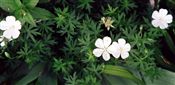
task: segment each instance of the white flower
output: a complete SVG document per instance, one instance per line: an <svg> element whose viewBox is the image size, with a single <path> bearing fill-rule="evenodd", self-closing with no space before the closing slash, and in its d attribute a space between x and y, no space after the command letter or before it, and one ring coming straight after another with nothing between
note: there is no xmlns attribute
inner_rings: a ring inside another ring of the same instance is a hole
<svg viewBox="0 0 175 85"><path fill-rule="evenodd" d="M19 31L21 28L21 23L18 19L17 21L14 16L7 16L6 19L1 21L0 24L0 29L4 31L3 34L4 37L10 40L18 38L20 34L20 31Z"/></svg>
<svg viewBox="0 0 175 85"><path fill-rule="evenodd" d="M116 58L119 58L121 56L122 59L127 59L125 58L129 57L129 52L131 49L131 47L129 43L126 43L125 39L121 38L117 40L119 41L117 42L113 42L111 46L110 46L108 51Z"/></svg>
<svg viewBox="0 0 175 85"><path fill-rule="evenodd" d="M110 17L106 17L108 18L102 17L101 20L103 24L104 24L108 31L109 29L110 31L110 27L114 28L115 27L111 24L115 21L110 19L112 18Z"/></svg>
<svg viewBox="0 0 175 85"><path fill-rule="evenodd" d="M106 37L103 38L103 40L99 38L96 40L95 45L97 48L93 50L93 54L97 57L100 57L102 54L103 59L106 61L108 61L110 58L110 54L109 50L111 50L109 47L111 43L111 38L106 36Z"/></svg>
<svg viewBox="0 0 175 85"><path fill-rule="evenodd" d="M165 9L161 9L158 11L154 11L152 14L152 19L153 17L152 24L154 27L161 27L159 28L164 29L168 27L168 23L171 23L173 19L172 15L167 13L169 12Z"/></svg>

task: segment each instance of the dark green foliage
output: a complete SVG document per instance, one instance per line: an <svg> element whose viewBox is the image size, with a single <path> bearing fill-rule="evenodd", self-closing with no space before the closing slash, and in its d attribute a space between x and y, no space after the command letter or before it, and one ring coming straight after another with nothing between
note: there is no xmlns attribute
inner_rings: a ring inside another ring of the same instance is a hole
<svg viewBox="0 0 175 85"><path fill-rule="evenodd" d="M169 46L170 47L173 46L173 39L171 41L171 36L162 33L162 30L155 28L151 25L151 18L146 16L152 16L146 13L144 17L139 10L148 11L151 13L150 9L139 8L137 1L131 0L0 0L0 12L2 11L2 16L0 13L0 21L3 20L5 16L13 15L22 22L22 27L19 38L9 42L6 47L1 47L0 54L0 84L7 85L77 85L111 85L109 80L106 74L114 75L119 77L128 79L135 82L139 85L145 85L148 79L152 81L156 79L161 77L161 70L158 66L160 61L163 62L164 55L163 55L161 42L164 35L168 41L166 42L171 42ZM126 60L120 58L116 59L111 56L110 60L106 62L101 58L95 57L92 52L95 47L95 41L99 38L104 38L102 37L107 36L111 37L112 41L116 41L120 38L124 38L127 42L131 44L131 48L130 55ZM110 17L114 22L113 24L114 28L110 28L109 32L100 21L101 17ZM172 47L170 51L174 52L173 47ZM173 34L175 34L175 30L172 29ZM171 27L174 28L174 22ZM174 67L174 64L170 65ZM168 1L173 2L172 0Z"/></svg>

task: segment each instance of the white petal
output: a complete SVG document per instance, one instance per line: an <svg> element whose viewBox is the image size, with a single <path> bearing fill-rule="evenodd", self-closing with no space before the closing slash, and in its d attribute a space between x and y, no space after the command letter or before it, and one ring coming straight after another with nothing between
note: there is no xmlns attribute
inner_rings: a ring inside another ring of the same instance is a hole
<svg viewBox="0 0 175 85"><path fill-rule="evenodd" d="M102 39L98 38L95 43L95 46L99 48L104 48L103 41Z"/></svg>
<svg viewBox="0 0 175 85"><path fill-rule="evenodd" d="M154 11L152 14L152 18L154 19L158 19L159 18L159 14L158 11Z"/></svg>
<svg viewBox="0 0 175 85"><path fill-rule="evenodd" d="M108 61L110 58L110 54L106 51L104 51L102 56L105 61Z"/></svg>
<svg viewBox="0 0 175 85"><path fill-rule="evenodd" d="M128 43L126 44L125 45L123 51L127 52L131 50L131 47L129 43Z"/></svg>
<svg viewBox="0 0 175 85"><path fill-rule="evenodd" d="M120 46L124 46L126 43L125 39L121 38L119 40L118 38L118 43Z"/></svg>
<svg viewBox="0 0 175 85"><path fill-rule="evenodd" d="M1 30L5 30L9 28L9 24L6 23L6 21L1 21L0 24L0 28Z"/></svg>
<svg viewBox="0 0 175 85"><path fill-rule="evenodd" d="M111 38L106 36L106 37L103 38L103 43L105 48L107 48L111 43Z"/></svg>
<svg viewBox="0 0 175 85"><path fill-rule="evenodd" d="M166 16L165 19L167 23L171 23L173 19L172 14L171 16L170 14Z"/></svg>
<svg viewBox="0 0 175 85"><path fill-rule="evenodd" d="M16 27L14 28L20 30L21 28L21 22L17 20L14 25Z"/></svg>
<svg viewBox="0 0 175 85"><path fill-rule="evenodd" d="M11 32L14 32L11 30L6 30L3 32L3 36L8 39L11 39L12 35L11 36Z"/></svg>
<svg viewBox="0 0 175 85"><path fill-rule="evenodd" d="M104 24L105 22L105 17L102 17L101 20Z"/></svg>
<svg viewBox="0 0 175 85"><path fill-rule="evenodd" d="M151 22L154 27L158 27L159 25L159 24L158 20L152 20L152 22Z"/></svg>
<svg viewBox="0 0 175 85"><path fill-rule="evenodd" d="M115 51L118 44L117 42L113 42L107 49L107 51L111 54Z"/></svg>
<svg viewBox="0 0 175 85"><path fill-rule="evenodd" d="M121 53L119 51L115 51L112 55L117 59L119 58Z"/></svg>
<svg viewBox="0 0 175 85"><path fill-rule="evenodd" d="M1 41L1 45L0 43L1 47L5 46L5 41L3 41L2 43Z"/></svg>
<svg viewBox="0 0 175 85"><path fill-rule="evenodd" d="M163 23L159 24L159 27L162 29L164 29L168 27L168 24L166 22L161 22Z"/></svg>
<svg viewBox="0 0 175 85"><path fill-rule="evenodd" d="M20 33L20 31L18 30L14 30L12 34L12 38L15 39L19 37Z"/></svg>
<svg viewBox="0 0 175 85"><path fill-rule="evenodd" d="M122 54L121 52L121 58L123 59L127 59L125 58L129 57L129 53L127 52L123 52Z"/></svg>
<svg viewBox="0 0 175 85"><path fill-rule="evenodd" d="M110 29L109 25L107 28L108 32Z"/></svg>
<svg viewBox="0 0 175 85"><path fill-rule="evenodd" d="M15 17L13 16L7 16L6 19L7 22L12 22L12 23L16 21Z"/></svg>
<svg viewBox="0 0 175 85"><path fill-rule="evenodd" d="M112 54L115 58L119 58L120 54L119 50L118 52L119 46L117 42L113 42L112 45L109 46L107 50L110 54Z"/></svg>
<svg viewBox="0 0 175 85"><path fill-rule="evenodd" d="M11 29L13 28L6 30L3 32L3 36L8 39L11 40L11 39L15 39L19 37L20 31L16 29Z"/></svg>
<svg viewBox="0 0 175 85"><path fill-rule="evenodd" d="M168 12L167 9L162 9L162 7L159 11L159 13L162 17L166 16Z"/></svg>
<svg viewBox="0 0 175 85"><path fill-rule="evenodd" d="M102 54L104 50L102 49L97 48L93 50L93 53L96 57L100 57Z"/></svg>

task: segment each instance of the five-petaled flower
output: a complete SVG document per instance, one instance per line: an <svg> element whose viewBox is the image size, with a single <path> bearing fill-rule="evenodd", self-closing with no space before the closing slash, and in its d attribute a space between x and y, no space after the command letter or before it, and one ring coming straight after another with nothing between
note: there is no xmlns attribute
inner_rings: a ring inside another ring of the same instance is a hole
<svg viewBox="0 0 175 85"><path fill-rule="evenodd" d="M121 38L117 40L119 41L117 42L113 42L111 46L109 47L111 47L110 50L111 54L116 58L119 58L121 56L122 59L127 59L125 58L129 57L129 52L131 49L131 47L129 43L126 43L125 39Z"/></svg>
<svg viewBox="0 0 175 85"><path fill-rule="evenodd" d="M104 24L108 31L109 29L110 31L110 27L114 28L115 27L111 24L115 21L110 19L112 18L110 17L106 17L108 18L102 17L101 20L103 24Z"/></svg>
<svg viewBox="0 0 175 85"><path fill-rule="evenodd" d="M19 31L21 28L21 23L18 19L17 21L14 16L8 16L7 15L6 20L2 20L0 23L0 29L4 31L3 34L4 37L10 40L18 38L20 34L20 31Z"/></svg>
<svg viewBox="0 0 175 85"><path fill-rule="evenodd" d="M111 48L110 50L111 40L112 42L111 38L106 36L107 37L105 37L102 39L98 38L95 43L95 45L97 48L93 50L93 54L97 57L100 57L102 54L103 59L106 61L108 61L110 59L110 55L111 53L110 52Z"/></svg>
<svg viewBox="0 0 175 85"><path fill-rule="evenodd" d="M172 22L173 18L171 14L168 14L168 11L165 9L161 9L158 11L154 11L152 14L152 19L153 17L152 24L154 27L161 27L159 28L164 29L168 27L168 24Z"/></svg>

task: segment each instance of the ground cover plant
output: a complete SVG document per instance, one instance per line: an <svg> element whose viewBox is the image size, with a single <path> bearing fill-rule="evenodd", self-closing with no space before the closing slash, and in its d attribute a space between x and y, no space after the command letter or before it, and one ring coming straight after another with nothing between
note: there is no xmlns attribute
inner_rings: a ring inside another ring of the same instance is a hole
<svg viewBox="0 0 175 85"><path fill-rule="evenodd" d="M174 20L175 8L175 0L0 0L0 79L0 84L3 85L175 85L174 78L175 80L175 28Z"/></svg>

